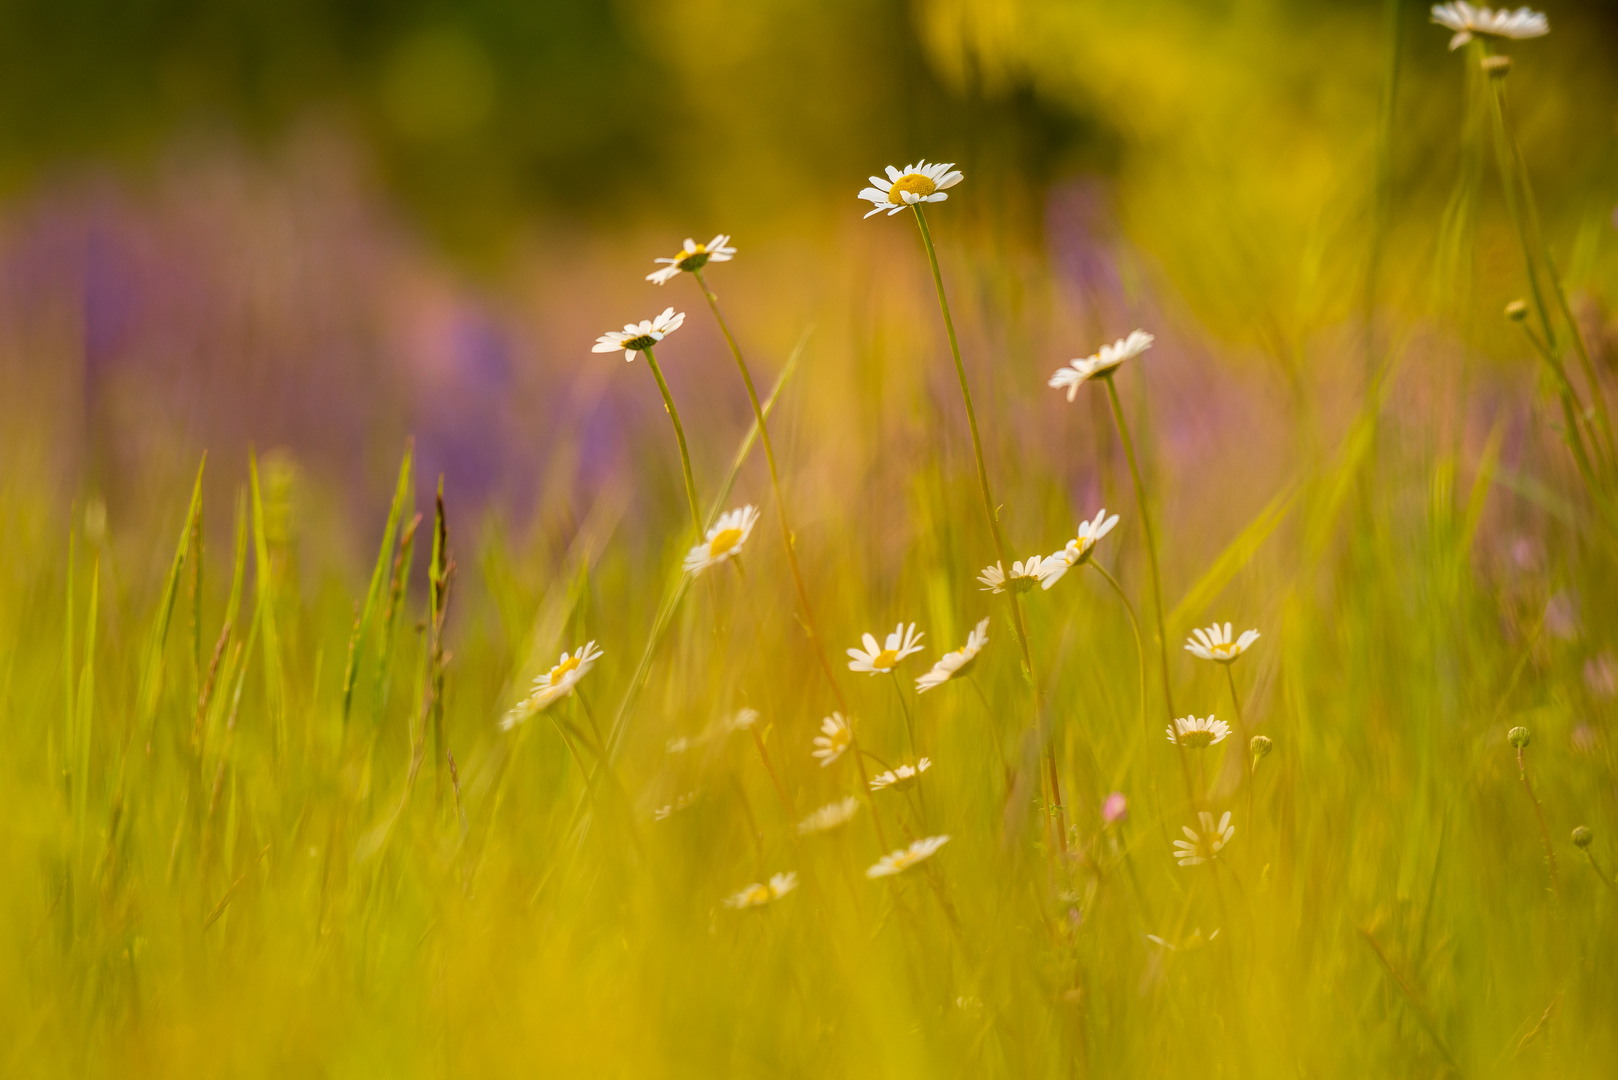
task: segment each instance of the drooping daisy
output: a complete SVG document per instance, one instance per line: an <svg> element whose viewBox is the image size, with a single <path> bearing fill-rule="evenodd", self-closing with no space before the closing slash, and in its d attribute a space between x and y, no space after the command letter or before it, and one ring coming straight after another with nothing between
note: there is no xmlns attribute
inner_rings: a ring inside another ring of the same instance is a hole
<svg viewBox="0 0 1618 1080"><path fill-rule="evenodd" d="M822 767L829 766L848 749L852 741L851 728L839 712L835 712L823 719L820 731L824 733L814 738L812 756L819 759Z"/></svg>
<svg viewBox="0 0 1618 1080"><path fill-rule="evenodd" d="M649 349L683 324L684 313L675 313L673 307L668 307L654 319L632 324L626 324L623 331L610 331L600 336L591 350L596 353L609 353L623 349L626 361L633 361L638 352Z"/></svg>
<svg viewBox="0 0 1618 1080"><path fill-rule="evenodd" d="M1107 375L1123 363L1144 353L1153 343L1154 335L1138 329L1110 345L1103 345L1098 352L1087 357L1071 360L1068 367L1058 369L1047 383L1051 388L1066 389L1068 401L1074 401L1079 386L1093 377Z"/></svg>
<svg viewBox="0 0 1618 1080"><path fill-rule="evenodd" d="M887 180L874 176L868 177L872 186L862 189L858 197L873 203L875 208L866 214L866 218L885 211L891 215L911 206L925 202L933 203L946 201L945 189L952 187L963 179L963 173L953 170L953 163L927 165L924 160L901 170L891 166L886 167Z"/></svg>
<svg viewBox="0 0 1618 1080"><path fill-rule="evenodd" d="M1232 663L1254 643L1261 635L1256 629L1245 631L1237 638L1233 638L1232 625L1227 622L1222 627L1217 623L1205 629L1196 628L1185 646L1186 650L1200 658L1226 664Z"/></svg>
<svg viewBox="0 0 1618 1080"><path fill-rule="evenodd" d="M1202 830L1200 834L1189 826L1183 826L1182 830L1189 840L1174 840L1174 855L1182 866L1196 865L1213 858L1230 842L1234 835L1234 826L1230 824L1231 812L1226 810L1216 828L1211 812L1201 811L1198 815Z"/></svg>
<svg viewBox="0 0 1618 1080"><path fill-rule="evenodd" d="M798 884L796 871L774 874L767 884L755 883L744 888L724 901L725 906L735 909L743 909L761 907L779 899L796 888Z"/></svg>
<svg viewBox="0 0 1618 1080"><path fill-rule="evenodd" d="M903 764L892 770L881 773L871 778L869 782L870 790L874 792L888 788L899 790L913 785L922 773L931 767L930 758L922 757L915 765Z"/></svg>
<svg viewBox="0 0 1618 1080"><path fill-rule="evenodd" d="M798 824L797 831L801 836L836 829L849 822L859 810L860 802L856 796L849 796L818 809L810 814Z"/></svg>
<svg viewBox="0 0 1618 1080"><path fill-rule="evenodd" d="M977 580L984 586L983 591L999 594L1008 590L1018 594L1029 591L1038 582L1044 559L1036 556L1023 561L1014 561L1009 578L1005 575L999 562L987 567L978 575Z"/></svg>
<svg viewBox="0 0 1618 1080"><path fill-rule="evenodd" d="M1193 715L1183 718L1175 719L1172 726L1165 729L1170 742L1192 749L1203 749L1222 741L1230 734L1230 727L1226 722L1217 720L1211 715L1205 718L1198 718Z"/></svg>
<svg viewBox="0 0 1618 1080"><path fill-rule="evenodd" d="M604 654L591 640L571 654L563 650L558 664L534 681L529 696L508 713L502 722L502 729L509 730L555 702L564 698L573 692L575 686Z"/></svg>
<svg viewBox="0 0 1618 1080"><path fill-rule="evenodd" d="M1476 36L1496 37L1520 40L1546 36L1549 32L1548 20L1545 15L1524 6L1512 11L1503 8L1497 12L1487 7L1476 7L1464 0L1438 4L1431 7L1431 21L1454 31L1449 47L1452 51L1466 45Z"/></svg>
<svg viewBox="0 0 1618 1080"><path fill-rule="evenodd" d="M1071 569L1082 565L1090 559L1097 542L1111 531L1118 524L1119 516L1115 514L1108 518L1103 507L1092 520L1081 522L1078 527L1076 538L1069 540L1063 549L1047 557L1041 564L1040 577L1043 589L1049 590Z"/></svg>
<svg viewBox="0 0 1618 1080"><path fill-rule="evenodd" d="M729 234L719 234L706 244L698 244L688 237L684 242L683 249L671 258L655 258L654 262L668 265L647 275L645 279L661 285L682 272L694 272L701 269L710 261L718 262L729 261L736 252L736 248L728 246L730 238Z"/></svg>
<svg viewBox="0 0 1618 1080"><path fill-rule="evenodd" d="M685 557L683 567L686 572L696 575L740 553L759 517L759 513L753 505L748 505L724 513L707 532L704 540L693 547Z"/></svg>
<svg viewBox="0 0 1618 1080"><path fill-rule="evenodd" d="M951 838L948 834L922 838L911 843L908 848L902 848L882 857L877 863L867 869L866 876L871 879L898 875L932 856Z"/></svg>
<svg viewBox="0 0 1618 1080"><path fill-rule="evenodd" d="M987 630L990 620L984 617L969 634L967 641L961 648L947 652L937 660L931 669L916 679L916 689L918 694L940 686L954 677L965 674L969 671L988 640Z"/></svg>
<svg viewBox="0 0 1618 1080"><path fill-rule="evenodd" d="M851 648L845 651L850 658L848 666L851 671L862 673L881 674L891 672L899 661L921 650L920 642L924 634L916 631L914 623L907 625L901 622L880 646L876 638L867 631L862 638L864 649Z"/></svg>

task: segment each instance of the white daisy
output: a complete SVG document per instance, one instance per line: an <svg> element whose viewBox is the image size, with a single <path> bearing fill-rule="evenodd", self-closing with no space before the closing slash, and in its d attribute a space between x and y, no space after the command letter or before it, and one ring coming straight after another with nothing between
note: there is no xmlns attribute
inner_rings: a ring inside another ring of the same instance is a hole
<svg viewBox="0 0 1618 1080"><path fill-rule="evenodd" d="M1039 573L1043 589L1049 590L1071 569L1088 561L1097 542L1111 531L1118 524L1119 516L1115 514L1108 518L1103 507L1093 520L1081 522L1077 530L1076 538L1068 541L1063 550L1053 553L1042 562Z"/></svg>
<svg viewBox="0 0 1618 1080"><path fill-rule="evenodd" d="M692 272L702 269L709 261L718 262L729 261L736 252L736 248L728 246L730 238L728 234L719 234L706 244L698 244L688 237L684 242L683 249L671 258L655 258L654 262L668 265L647 275L645 279L661 285L682 272Z"/></svg>
<svg viewBox="0 0 1618 1080"><path fill-rule="evenodd" d="M1216 828L1211 813L1202 810L1198 815L1202 830L1201 835L1189 826L1183 826L1182 830L1189 840L1174 840L1174 855L1182 866L1196 865L1215 857L1233 838L1235 829L1230 823L1231 813L1226 810Z"/></svg>
<svg viewBox="0 0 1618 1080"><path fill-rule="evenodd" d="M749 505L724 513L707 532L704 540L692 548L685 558L683 567L686 572L695 575L740 553L759 517L759 513L754 506Z"/></svg>
<svg viewBox="0 0 1618 1080"><path fill-rule="evenodd" d="M969 634L967 641L961 648L944 653L930 670L916 680L916 689L918 694L940 686L955 676L967 673L988 640L987 630L990 620L984 617Z"/></svg>
<svg viewBox="0 0 1618 1080"><path fill-rule="evenodd" d="M906 848L902 848L882 857L879 862L867 869L866 876L871 879L898 875L935 854L942 846L950 840L950 836L946 834L924 838L913 842Z"/></svg>
<svg viewBox="0 0 1618 1080"><path fill-rule="evenodd" d="M1470 42L1475 35L1498 37L1519 40L1546 36L1549 32L1548 20L1545 15L1524 6L1512 11L1502 9L1497 12L1487 7L1475 7L1464 0L1438 4L1431 7L1431 21L1455 32L1448 47L1453 51Z"/></svg>
<svg viewBox="0 0 1618 1080"><path fill-rule="evenodd" d="M735 909L744 909L764 906L780 898L795 889L798 885L796 871L784 873L778 873L772 876L768 884L756 883L748 886L724 901L726 906Z"/></svg>
<svg viewBox="0 0 1618 1080"><path fill-rule="evenodd" d="M1202 749L1223 741L1230 733L1230 728L1227 722L1216 720L1213 715L1200 719L1194 716L1175 719L1172 726L1165 729L1170 742L1192 749Z"/></svg>
<svg viewBox="0 0 1618 1080"><path fill-rule="evenodd" d="M1022 593L1032 589L1039 579L1044 560L1039 557L1032 557L1023 561L1014 561L1009 579L1004 574L1000 562L987 567L976 578L984 587L983 591L989 591L996 594L1005 592L1008 588L1015 593Z"/></svg>
<svg viewBox="0 0 1618 1080"><path fill-rule="evenodd" d="M1070 361L1069 366L1056 371L1047 383L1050 387L1067 389L1068 402L1075 400L1078 387L1093 377L1107 375L1123 363L1144 353L1153 343L1154 335L1138 329L1110 345L1104 345L1095 355Z"/></svg>
<svg viewBox="0 0 1618 1080"><path fill-rule="evenodd" d="M623 331L610 331L600 336L591 350L596 353L609 353L623 349L626 361L633 361L636 353L650 348L682 325L684 313L675 313L672 307L668 307L654 319L632 324L626 324Z"/></svg>
<svg viewBox="0 0 1618 1080"><path fill-rule="evenodd" d="M818 809L810 814L796 827L800 836L836 829L849 822L859 812L860 800L854 796L849 796Z"/></svg>
<svg viewBox="0 0 1618 1080"><path fill-rule="evenodd" d="M1188 639L1185 649L1200 658L1226 664L1231 663L1251 647L1261 635L1256 629L1243 632L1238 638L1233 638L1232 627L1227 621L1222 627L1216 623L1205 630L1201 628L1194 629L1192 638Z"/></svg>
<svg viewBox="0 0 1618 1080"><path fill-rule="evenodd" d="M869 786L873 792L887 788L902 789L913 785L921 774L932 766L928 757L922 757L915 765L903 764L892 770L878 774L870 779Z"/></svg>
<svg viewBox="0 0 1618 1080"><path fill-rule="evenodd" d="M921 650L920 641L924 634L916 631L914 622L907 626L902 621L880 646L876 638L867 631L862 638L864 649L851 648L845 651L850 658L848 668L855 672L877 674L891 672L899 661Z"/></svg>
<svg viewBox="0 0 1618 1080"><path fill-rule="evenodd" d="M535 680L528 696L506 715L502 722L502 729L509 730L555 702L571 694L575 686L604 654L591 640L571 654L563 652L557 665Z"/></svg>
<svg viewBox="0 0 1618 1080"><path fill-rule="evenodd" d="M887 180L874 176L868 177L873 186L861 190L858 197L872 202L876 208L866 214L866 219L885 210L891 215L918 203L947 201L946 190L963 180L963 173L953 170L953 163L928 165L923 161L901 170L891 166L886 167Z"/></svg>
<svg viewBox="0 0 1618 1080"><path fill-rule="evenodd" d="M835 712L823 719L820 730L824 733L814 738L812 756L819 759L822 767L829 766L848 749L852 741L852 730L840 713Z"/></svg>

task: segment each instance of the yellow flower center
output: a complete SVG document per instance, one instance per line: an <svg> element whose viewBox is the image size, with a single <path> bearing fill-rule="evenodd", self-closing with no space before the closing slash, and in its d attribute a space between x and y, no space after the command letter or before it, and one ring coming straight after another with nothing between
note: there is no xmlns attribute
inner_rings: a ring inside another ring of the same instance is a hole
<svg viewBox="0 0 1618 1080"><path fill-rule="evenodd" d="M896 663L898 658L895 650L889 649L885 649L872 659L871 663L874 668L881 669L885 669L892 668Z"/></svg>
<svg viewBox="0 0 1618 1080"><path fill-rule="evenodd" d="M770 887L760 884L746 891L745 896L746 904L754 906L761 905L768 902L772 897Z"/></svg>
<svg viewBox="0 0 1618 1080"><path fill-rule="evenodd" d="M937 190L935 182L922 174L912 173L902 177L891 185L888 196L889 203L893 205L906 205L902 195L908 192L924 198L931 195Z"/></svg>
<svg viewBox="0 0 1618 1080"><path fill-rule="evenodd" d="M1211 732L1204 730L1196 730L1182 733L1179 741L1188 748L1197 749L1205 748L1211 744L1213 736Z"/></svg>
<svg viewBox="0 0 1618 1080"><path fill-rule="evenodd" d="M551 685L556 685L564 676L578 668L581 662L581 657L576 656L568 658L551 669L550 676Z"/></svg>
<svg viewBox="0 0 1618 1080"><path fill-rule="evenodd" d="M738 528L727 528L718 532L709 542L710 552L710 558L717 558L729 552L737 546L742 537L742 530Z"/></svg>

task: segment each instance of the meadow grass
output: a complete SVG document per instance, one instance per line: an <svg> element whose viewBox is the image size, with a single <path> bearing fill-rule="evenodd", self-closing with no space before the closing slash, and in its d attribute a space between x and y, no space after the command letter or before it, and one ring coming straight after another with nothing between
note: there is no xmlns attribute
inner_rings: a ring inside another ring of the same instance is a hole
<svg viewBox="0 0 1618 1080"><path fill-rule="evenodd" d="M80 1076L1608 1076L1618 1055L1618 809L1613 740L1614 457L1601 380L1557 274L1503 103L1504 69L1477 76L1491 42L1465 52L1473 109L1488 112L1533 302L1532 345L1552 377L1535 411L1562 424L1507 447L1500 422L1477 447L1422 430L1454 402L1420 402L1415 420L1390 418L1400 365L1420 362L1420 340L1366 341L1364 393L1333 428L1302 395L1288 401L1292 451L1269 492L1228 470L1190 478L1258 510L1217 538L1178 524L1145 372L1176 340L1090 356L1062 421L1090 433L1117 529L1076 500L1047 454L1019 452L1019 402L1050 389L959 344L951 311L964 245L933 242L972 179L914 214L913 285L936 287L943 331L915 329L923 362L958 376L960 415L935 400L893 491L850 477L804 478L863 433L864 405L838 400L829 432L806 423L796 399L835 397L793 350L761 397L717 290L744 266L682 265L663 290L706 301L746 388L751 425L735 447L679 417L672 385L652 368L678 440L596 490L580 515L518 536L496 519L463 523L405 447L368 580L305 560L291 482L252 459L242 478L199 473L140 533L123 534L93 498L63 513L50 491L0 486L0 709L5 719L0 1076ZM1469 248L1483 175L1464 163L1438 245L1440 263ZM920 693L914 680L987 616L988 643L951 677ZM1193 629L1260 630L1228 664L1186 651ZM724 510L768 502L777 527L728 530ZM924 652L895 660L883 638L895 622L920 628ZM1036 575L995 595L976 576L1027 559ZM612 346L651 366L662 343L632 329ZM869 631L879 640L861 671L842 656ZM903 869L892 852L943 836ZM610 356L631 394L650 389ZM1218 716L1202 737L1175 721Z"/></svg>

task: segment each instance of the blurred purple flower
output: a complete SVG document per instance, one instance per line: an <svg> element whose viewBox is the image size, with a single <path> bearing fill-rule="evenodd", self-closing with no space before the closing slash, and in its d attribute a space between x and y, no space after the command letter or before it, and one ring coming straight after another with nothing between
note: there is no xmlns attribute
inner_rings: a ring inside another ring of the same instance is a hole
<svg viewBox="0 0 1618 1080"><path fill-rule="evenodd" d="M1127 800L1122 792L1113 792L1105 798L1102 808L1102 816L1106 825L1113 825L1127 817Z"/></svg>

